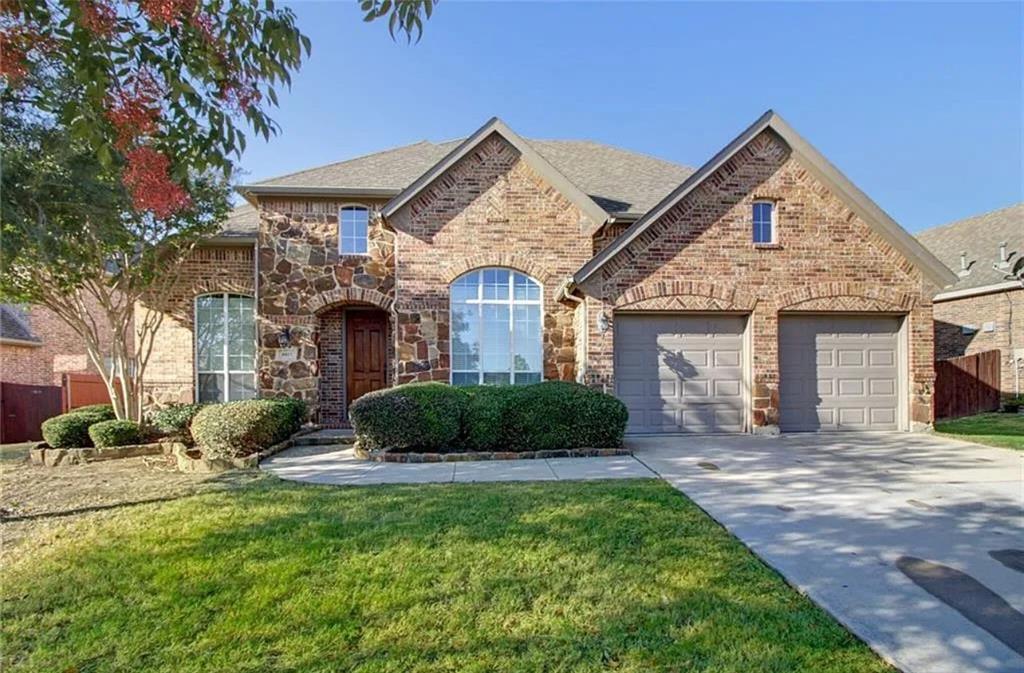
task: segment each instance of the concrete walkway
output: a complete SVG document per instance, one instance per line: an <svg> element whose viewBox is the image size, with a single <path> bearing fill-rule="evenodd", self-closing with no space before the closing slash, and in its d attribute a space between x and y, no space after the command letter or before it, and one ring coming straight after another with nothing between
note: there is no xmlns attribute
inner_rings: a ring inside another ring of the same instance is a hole
<svg viewBox="0 0 1024 673"><path fill-rule="evenodd" d="M656 478L655 474L632 456L452 462L448 463L382 463L365 461L355 457L350 447L343 445L328 446L299 446L278 454L261 463L261 468L283 479L325 484L348 485L442 483L451 482L484 482Z"/></svg>
<svg viewBox="0 0 1024 673"><path fill-rule="evenodd" d="M1024 453L985 447L923 435L885 434L850 436L834 435L789 435L778 438L740 437L633 438L628 443L640 460L698 504L774 568L906 673L1021 673L1024 668L1024 553Z"/></svg>

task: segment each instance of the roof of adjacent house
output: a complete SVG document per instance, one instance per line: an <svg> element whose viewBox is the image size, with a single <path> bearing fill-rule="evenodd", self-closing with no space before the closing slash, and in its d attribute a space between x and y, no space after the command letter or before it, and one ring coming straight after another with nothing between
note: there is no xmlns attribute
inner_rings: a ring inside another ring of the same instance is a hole
<svg viewBox="0 0 1024 673"><path fill-rule="evenodd" d="M10 340L22 342L29 342L42 343L41 339L33 333L22 309L18 306L11 304L0 304L0 340Z"/></svg>
<svg viewBox="0 0 1024 673"><path fill-rule="evenodd" d="M980 288L1005 283L1012 280L1011 274L1024 272L1024 202L1014 205L935 227L917 234L917 239L954 272L958 274L958 281L946 290L947 293ZM999 245L1006 242L1008 264L1003 268L993 268L1000 260ZM967 274L961 270L961 253L966 253Z"/></svg>
<svg viewBox="0 0 1024 673"><path fill-rule="evenodd" d="M692 168L650 156L590 141L524 139L526 143L606 212L615 215L638 215L645 212L693 172ZM263 188L301 190L305 188L379 192L385 196L394 196L409 186L463 143L466 137L439 143L425 141L252 183L240 189L257 191Z"/></svg>
<svg viewBox="0 0 1024 673"><path fill-rule="evenodd" d="M249 203L243 203L233 209L218 233L217 237L225 239L249 239L256 236L259 223L259 214L257 209Z"/></svg>

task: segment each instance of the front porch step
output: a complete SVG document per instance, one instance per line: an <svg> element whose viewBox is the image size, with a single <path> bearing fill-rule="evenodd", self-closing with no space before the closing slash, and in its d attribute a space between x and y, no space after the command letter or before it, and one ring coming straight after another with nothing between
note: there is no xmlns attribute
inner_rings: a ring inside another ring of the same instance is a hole
<svg viewBox="0 0 1024 673"><path fill-rule="evenodd" d="M332 430L330 431L320 431L294 438L293 442L295 446L319 446L341 444L351 444L355 442L355 434L350 430Z"/></svg>

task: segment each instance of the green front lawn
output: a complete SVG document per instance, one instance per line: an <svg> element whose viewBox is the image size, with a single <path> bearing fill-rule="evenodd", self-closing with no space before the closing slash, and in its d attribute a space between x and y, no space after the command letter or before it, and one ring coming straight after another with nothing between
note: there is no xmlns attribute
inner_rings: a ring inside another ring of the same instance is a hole
<svg viewBox="0 0 1024 673"><path fill-rule="evenodd" d="M385 671L640 671L823 673L892 671L875 654L788 585L676 490L659 481L363 487L347 488L292 485L269 478L238 490L200 495L169 503L136 507L115 519L87 527L7 569L2 588L4 647L0 670L15 671L284 672Z"/></svg>
<svg viewBox="0 0 1024 673"><path fill-rule="evenodd" d="M1024 414L994 413L986 413L968 417L936 422L935 426L936 432L959 439L997 447L1024 450Z"/></svg>

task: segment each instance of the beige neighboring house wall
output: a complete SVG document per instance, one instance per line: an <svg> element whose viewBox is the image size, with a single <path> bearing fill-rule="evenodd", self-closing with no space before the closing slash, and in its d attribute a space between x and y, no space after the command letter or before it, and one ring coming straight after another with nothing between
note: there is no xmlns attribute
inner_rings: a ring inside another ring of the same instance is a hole
<svg viewBox="0 0 1024 673"><path fill-rule="evenodd" d="M958 282L937 295L934 304L936 359L944 359L996 349L1001 351L1001 390L1004 395L1018 395L1024 393L1024 266L1024 202L1011 206L930 229L918 234L917 238L958 275Z"/></svg>

